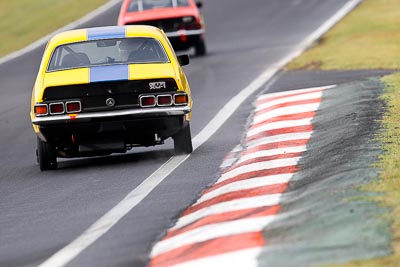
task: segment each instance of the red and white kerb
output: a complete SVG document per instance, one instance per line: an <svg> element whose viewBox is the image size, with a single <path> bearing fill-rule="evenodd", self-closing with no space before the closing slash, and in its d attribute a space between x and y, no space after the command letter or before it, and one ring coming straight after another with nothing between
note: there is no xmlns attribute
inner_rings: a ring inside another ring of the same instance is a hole
<svg viewBox="0 0 400 267"><path fill-rule="evenodd" d="M269 242L263 238L262 230L275 220L289 182L298 169L297 165L313 132L312 121L320 105L323 91L334 86L322 87L268 94L260 96L256 102L256 107L251 126L248 130L242 150L237 146L226 158L221 167L223 171L216 183L211 187L203 192L202 196L182 214L175 226L168 230L167 235L152 248L150 266L154 267L175 266L185 267L224 266L257 266L257 259L263 247Z"/></svg>

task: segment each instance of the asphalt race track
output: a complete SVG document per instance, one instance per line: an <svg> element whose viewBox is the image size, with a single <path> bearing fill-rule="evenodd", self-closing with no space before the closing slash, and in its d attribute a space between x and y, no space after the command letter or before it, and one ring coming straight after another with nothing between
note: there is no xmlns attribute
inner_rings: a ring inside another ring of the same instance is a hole
<svg viewBox="0 0 400 267"><path fill-rule="evenodd" d="M0 177L0 266L37 266L71 242L120 201L173 155L172 142L153 148L136 149L127 154L98 158L61 160L57 171L41 172L36 164L35 153L36 140L29 119L30 94L43 51L42 47L0 66L0 87L2 94L0 101L0 158L1 162ZM194 101L192 136L196 136L225 104L262 73L265 69L286 56L300 42L340 9L348 1L344 0L329 1L311 0L256 0L250 1L221 0L217 1L205 1L203 11L207 27L207 42L209 53L205 58L193 58L191 65L184 67L192 89ZM245 101L220 130L201 146L181 165L175 170L141 202L107 232L70 262L67 266L145 266L152 245L176 219L179 213L192 203L203 189L216 179L220 165L225 155L240 142L249 114L253 108L252 103L261 90ZM115 7L82 27L112 25L116 23L119 6Z"/></svg>

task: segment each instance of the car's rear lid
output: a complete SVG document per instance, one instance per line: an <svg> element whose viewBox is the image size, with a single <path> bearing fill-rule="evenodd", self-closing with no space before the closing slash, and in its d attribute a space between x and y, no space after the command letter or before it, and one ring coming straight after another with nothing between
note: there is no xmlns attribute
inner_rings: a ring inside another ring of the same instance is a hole
<svg viewBox="0 0 400 267"><path fill-rule="evenodd" d="M43 84L42 88L56 87L59 86L74 85L96 83L119 81L141 80L168 79L175 79L177 75L172 64L170 63L148 63L144 64L114 65L85 68L79 68L59 71L49 72L44 75Z"/></svg>
<svg viewBox="0 0 400 267"><path fill-rule="evenodd" d="M185 17L198 17L199 15L198 10L192 7L179 7L175 8L162 8L142 11L136 12L132 12L126 13L124 17L120 18L119 25L127 25L138 24L142 22L145 24L149 24L145 22L162 20L169 19ZM156 24L151 26L157 26Z"/></svg>

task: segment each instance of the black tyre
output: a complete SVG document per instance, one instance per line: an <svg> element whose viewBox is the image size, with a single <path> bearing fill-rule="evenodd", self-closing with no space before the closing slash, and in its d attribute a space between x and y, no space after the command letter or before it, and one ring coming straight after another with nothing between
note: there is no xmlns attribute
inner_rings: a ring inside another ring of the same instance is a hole
<svg viewBox="0 0 400 267"><path fill-rule="evenodd" d="M41 141L38 137L37 139L37 148L36 155L37 153L37 158L40 168L41 171L57 169L57 162L56 155L54 147L51 143Z"/></svg>
<svg viewBox="0 0 400 267"><path fill-rule="evenodd" d="M173 137L175 154L180 155L185 154L189 154L193 151L190 126L189 123L186 127L181 130L175 135Z"/></svg>
<svg viewBox="0 0 400 267"><path fill-rule="evenodd" d="M195 45L195 55L198 56L204 56L206 53L206 45L204 40L202 39L200 39Z"/></svg>

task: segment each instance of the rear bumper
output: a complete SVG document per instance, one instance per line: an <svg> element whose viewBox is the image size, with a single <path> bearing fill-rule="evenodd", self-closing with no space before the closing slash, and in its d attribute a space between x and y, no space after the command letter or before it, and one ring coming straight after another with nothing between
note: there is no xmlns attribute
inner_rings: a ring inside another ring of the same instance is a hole
<svg viewBox="0 0 400 267"><path fill-rule="evenodd" d="M197 30L181 30L174 32L167 32L166 34L168 38L172 38L184 36L200 36L204 34L204 29L199 29Z"/></svg>
<svg viewBox="0 0 400 267"><path fill-rule="evenodd" d="M80 113L75 116L69 115L60 115L41 117L37 117L31 121L34 124L40 126L52 125L69 123L88 122L93 120L114 118L123 117L129 117L130 119L152 117L182 116L187 114L191 112L191 108L188 106L184 106L180 107L174 107L152 108L132 109L128 110L106 111L100 112Z"/></svg>
<svg viewBox="0 0 400 267"><path fill-rule="evenodd" d="M200 30L182 30L175 32L167 32L166 34L172 45L175 50L184 50L196 45L198 42L203 41L204 30L202 29L198 29Z"/></svg>

